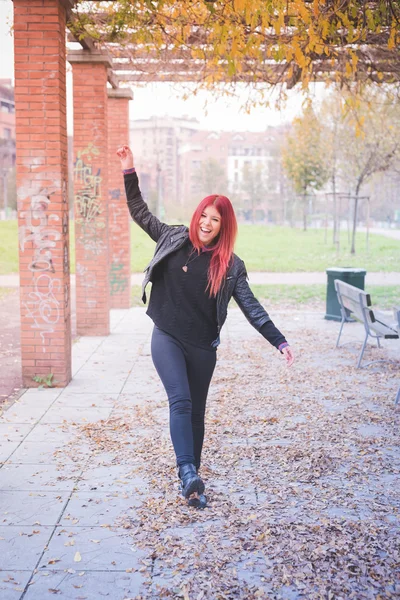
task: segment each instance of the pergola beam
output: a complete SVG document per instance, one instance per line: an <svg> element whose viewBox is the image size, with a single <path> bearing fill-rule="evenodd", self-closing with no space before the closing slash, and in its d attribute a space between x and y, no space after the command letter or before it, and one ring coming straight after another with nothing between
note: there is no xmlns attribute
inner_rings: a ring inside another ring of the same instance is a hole
<svg viewBox="0 0 400 600"><path fill-rule="evenodd" d="M98 49L95 44L92 38L88 36L83 37L79 39L70 32L67 32L67 41L72 42L79 43L82 47L82 49L88 52L94 53L94 54L98 52ZM109 82L113 89L117 89L119 86L119 81L117 77L111 67L107 71L107 77ZM73 15L70 9L67 13L67 18L69 22L73 19ZM70 52L74 52L71 49Z"/></svg>
<svg viewBox="0 0 400 600"><path fill-rule="evenodd" d="M270 58L264 61L256 60L250 56L235 60L236 72L228 77L228 61L221 59L215 69L209 66L214 47L208 43L208 32L194 25L184 47L176 48L165 33L165 47L157 49L149 45L128 43L110 42L106 35L106 20L109 14L96 11L98 40L93 41L80 24L83 39L79 39L79 28L68 35L68 40L79 42L86 51L97 52L101 50L112 58L112 66L108 71L108 81L114 89L118 88L120 82L191 82L198 83L215 78L215 81L279 84L285 82L290 89L302 78L302 69L295 64L284 62L279 63ZM393 83L400 82L400 64L398 48L388 49L388 43L390 32L387 27L378 33L369 32L367 37L354 42L335 47L337 40L332 39L330 55L312 53L308 56L312 65L310 76L313 81L342 80L348 77L348 64L350 63L355 81L369 80L380 83ZM291 44L296 31L294 27L287 26L284 34L277 35L273 28L252 31L260 36L261 44L261 55L270 56L271 49L283 43ZM79 16L70 10L68 15L71 22L79 25ZM126 34L131 33L128 27ZM358 39L355 31L354 39ZM347 31L343 30L344 38ZM217 67L222 67L223 73Z"/></svg>

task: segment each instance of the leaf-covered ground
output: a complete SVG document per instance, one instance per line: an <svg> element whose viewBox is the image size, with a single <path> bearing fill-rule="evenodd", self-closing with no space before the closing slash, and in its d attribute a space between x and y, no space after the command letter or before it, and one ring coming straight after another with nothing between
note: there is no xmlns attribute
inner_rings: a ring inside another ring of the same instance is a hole
<svg viewBox="0 0 400 600"><path fill-rule="evenodd" d="M202 471L209 503L204 512L189 508L178 494L178 484L169 435L166 401L155 375L138 386L134 405L124 401L101 426L83 425L81 432L105 465L132 465L131 476L149 483L136 488L135 508L120 515L113 525L126 528L134 547L146 553L138 570L146 581L138 598L231 599L379 599L400 598L399 504L400 492L399 409L394 408L394 398L399 382L399 361L361 370L354 369L359 342L334 350L337 323L321 327L292 316L284 330L296 350L297 363L288 371L279 355L271 352L255 333L250 335L248 326L231 321L218 354L218 362L209 397ZM369 347L367 359L386 357L388 352ZM152 359L142 356L143 365Z"/></svg>

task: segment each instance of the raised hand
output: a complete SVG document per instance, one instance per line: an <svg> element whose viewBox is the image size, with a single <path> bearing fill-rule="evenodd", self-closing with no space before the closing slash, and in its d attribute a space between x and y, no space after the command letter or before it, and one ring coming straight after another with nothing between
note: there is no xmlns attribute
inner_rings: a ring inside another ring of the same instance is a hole
<svg viewBox="0 0 400 600"><path fill-rule="evenodd" d="M116 152L117 156L120 158L121 162L121 166L122 170L124 170L129 169L134 167L134 161L132 152L129 147L130 146L124 145L120 147L119 147Z"/></svg>

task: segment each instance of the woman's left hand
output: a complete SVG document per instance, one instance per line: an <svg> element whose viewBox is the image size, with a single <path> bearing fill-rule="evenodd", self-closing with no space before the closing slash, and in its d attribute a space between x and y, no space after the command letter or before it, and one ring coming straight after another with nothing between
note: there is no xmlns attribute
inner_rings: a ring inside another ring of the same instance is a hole
<svg viewBox="0 0 400 600"><path fill-rule="evenodd" d="M289 367L293 364L294 360L294 354L292 348L289 346L287 346L282 349L282 353L283 353L288 367Z"/></svg>

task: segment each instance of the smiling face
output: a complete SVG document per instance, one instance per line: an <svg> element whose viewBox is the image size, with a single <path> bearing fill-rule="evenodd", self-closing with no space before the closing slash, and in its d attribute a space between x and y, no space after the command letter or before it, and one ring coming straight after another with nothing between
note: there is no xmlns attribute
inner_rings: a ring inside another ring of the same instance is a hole
<svg viewBox="0 0 400 600"><path fill-rule="evenodd" d="M201 215L199 223L199 238L202 244L206 246L210 245L214 239L218 236L221 226L221 216L217 209L212 205L208 205L204 210Z"/></svg>

